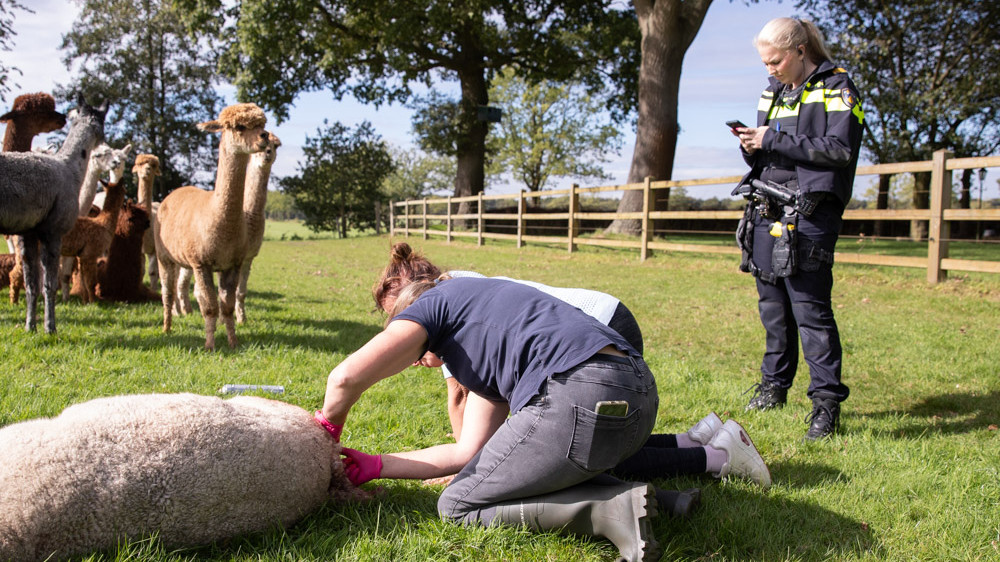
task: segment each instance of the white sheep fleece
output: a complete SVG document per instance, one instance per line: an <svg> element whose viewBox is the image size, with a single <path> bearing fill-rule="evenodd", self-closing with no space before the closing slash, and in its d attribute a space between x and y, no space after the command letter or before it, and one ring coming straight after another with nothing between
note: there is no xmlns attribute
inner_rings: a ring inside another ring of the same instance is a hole
<svg viewBox="0 0 1000 562"><path fill-rule="evenodd" d="M194 546L293 523L329 500L363 499L367 495L347 480L339 454L340 447L306 410L283 402L256 397L221 398L188 394L153 394L102 398L71 406L56 418L25 421L0 429L0 560L25 561L59 559L114 547L122 538L135 539L156 535L167 546Z"/></svg>

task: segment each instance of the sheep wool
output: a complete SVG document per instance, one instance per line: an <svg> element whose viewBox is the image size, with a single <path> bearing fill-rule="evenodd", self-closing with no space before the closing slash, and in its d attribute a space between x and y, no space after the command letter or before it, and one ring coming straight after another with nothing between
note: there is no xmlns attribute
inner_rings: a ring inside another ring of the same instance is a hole
<svg viewBox="0 0 1000 562"><path fill-rule="evenodd" d="M367 494L349 483L340 461L340 445L301 408L278 401L246 396L227 399L189 394L157 394L102 398L71 406L55 418L24 421L0 430L0 560L29 561L64 558L115 547L122 540L156 536L168 547L195 546L280 526L289 526L329 500L344 501L364 499Z"/></svg>

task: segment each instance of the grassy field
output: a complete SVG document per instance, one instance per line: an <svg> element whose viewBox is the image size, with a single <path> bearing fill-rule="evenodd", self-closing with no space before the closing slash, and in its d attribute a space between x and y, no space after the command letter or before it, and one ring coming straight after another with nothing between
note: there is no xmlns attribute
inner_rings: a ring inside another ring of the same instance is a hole
<svg viewBox="0 0 1000 562"><path fill-rule="evenodd" d="M661 253L640 264L635 253L585 247L571 256L563 248L490 244L480 249L469 243L408 239L442 266L536 280L554 285L588 287L616 294L634 311L644 331L647 361L657 376L661 398L657 432L682 432L712 409L744 424L771 468L775 486L766 493L744 482L692 477L657 480L662 488L703 488L702 508L689 521L660 517L655 528L667 560L1000 560L1000 276L958 276L933 287L924 282L924 271L837 265L834 301L845 352L845 381L851 388L838 436L822 443L804 443L808 377L804 365L783 411L744 414L745 390L757 381L763 342L752 279L738 272L733 257ZM248 324L238 327L239 349L203 352L203 323L198 313L175 321L173 334L161 333L160 305L60 304L56 337L23 332L24 308L0 301L0 426L40 416L55 416L68 405L103 396L130 393L183 392L214 394L226 383L277 384L286 387L281 399L311 410L321 405L327 372L380 329L382 317L373 313L369 289L388 256L389 237L290 241L292 229L269 237L255 263L247 302ZM434 508L440 488L405 481L376 481L385 490L374 502L358 505L328 505L290 529L256 535L198 549L171 551L154 540L128 544L88 560L238 561L349 560L613 560L617 553L609 543L503 528L463 528L439 521ZM449 439L444 386L438 372L416 367L373 387L354 408L343 438L346 445L372 453L430 446Z"/></svg>

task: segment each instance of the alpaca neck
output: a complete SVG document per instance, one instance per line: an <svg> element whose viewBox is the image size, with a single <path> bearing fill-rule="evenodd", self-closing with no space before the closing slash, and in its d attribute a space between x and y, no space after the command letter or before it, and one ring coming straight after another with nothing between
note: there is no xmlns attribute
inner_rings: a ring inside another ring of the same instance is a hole
<svg viewBox="0 0 1000 562"><path fill-rule="evenodd" d="M97 219L100 224L105 228L111 232L115 232L119 214L124 203L125 197L124 186L116 183L114 184L109 184L106 189L106 195L103 207L101 212Z"/></svg>
<svg viewBox="0 0 1000 562"><path fill-rule="evenodd" d="M67 165L71 171L75 189L79 191L92 151L96 147L98 140L91 126L92 119L86 116L81 116L73 124L63 144L55 156Z"/></svg>
<svg viewBox="0 0 1000 562"><path fill-rule="evenodd" d="M262 215L266 204L267 188L269 180L272 161L267 161L265 151L251 156L249 169L246 178L243 208L245 213L251 215Z"/></svg>
<svg viewBox="0 0 1000 562"><path fill-rule="evenodd" d="M137 200L138 205L142 206L149 210L152 199L153 183L154 175L145 173L139 175Z"/></svg>
<svg viewBox="0 0 1000 562"><path fill-rule="evenodd" d="M96 195L97 188L102 172L98 167L89 161L81 186L79 196L79 212L81 216L85 216L89 213Z"/></svg>
<svg viewBox="0 0 1000 562"><path fill-rule="evenodd" d="M235 153L227 143L223 143L220 147L220 155L213 200L219 217L236 221L242 224L244 191L247 174L247 167L250 157L248 153Z"/></svg>
<svg viewBox="0 0 1000 562"><path fill-rule="evenodd" d="M32 142L36 132L25 126L19 126L16 121L9 121L7 124L3 144L3 152L27 152L31 151Z"/></svg>

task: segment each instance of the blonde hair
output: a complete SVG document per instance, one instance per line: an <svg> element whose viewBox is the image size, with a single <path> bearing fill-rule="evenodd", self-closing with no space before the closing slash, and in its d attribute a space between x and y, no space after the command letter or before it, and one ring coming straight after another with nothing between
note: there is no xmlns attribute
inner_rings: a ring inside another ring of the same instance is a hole
<svg viewBox="0 0 1000 562"><path fill-rule="evenodd" d="M394 302L389 311L385 323L386 327L395 317L412 304L424 293L437 285L437 281L411 281L399 290Z"/></svg>
<svg viewBox="0 0 1000 562"><path fill-rule="evenodd" d="M767 23L755 37L753 43L755 47L770 46L779 49L791 51L802 45L805 49L805 54L815 65L832 59L821 32L813 22L794 18L782 17L773 19Z"/></svg>

